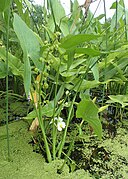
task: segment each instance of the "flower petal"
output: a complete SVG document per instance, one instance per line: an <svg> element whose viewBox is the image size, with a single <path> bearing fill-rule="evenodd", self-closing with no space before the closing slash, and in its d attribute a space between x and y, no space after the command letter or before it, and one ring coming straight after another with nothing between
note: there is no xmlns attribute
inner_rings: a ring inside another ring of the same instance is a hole
<svg viewBox="0 0 128 179"><path fill-rule="evenodd" d="M60 131L62 131L63 127L64 129L66 125L65 122L58 122L57 125L57 129Z"/></svg>

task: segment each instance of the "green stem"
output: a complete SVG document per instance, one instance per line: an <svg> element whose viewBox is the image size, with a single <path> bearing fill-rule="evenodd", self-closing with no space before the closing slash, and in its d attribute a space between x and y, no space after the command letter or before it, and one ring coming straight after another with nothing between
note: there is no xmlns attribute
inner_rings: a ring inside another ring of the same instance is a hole
<svg viewBox="0 0 128 179"><path fill-rule="evenodd" d="M51 162L52 160L51 154L48 143L45 131L44 120L42 118L42 113L41 98L41 94L42 80L42 72L41 74L41 79L39 85L39 104L38 102L39 110L39 117L38 115L39 119L38 117L39 122L42 132L45 146L46 150L46 151L48 162Z"/></svg>
<svg viewBox="0 0 128 179"><path fill-rule="evenodd" d="M8 161L10 161L10 148L9 133L8 118L8 103L9 103L8 99L9 95L8 86L8 75L9 71L8 73L9 69L8 63L9 57L8 59L9 44L9 25L10 15L10 11L11 1L10 4L8 11L9 9L8 14L7 26L6 33L6 45L7 43L6 48L6 127L7 139L7 143L8 157Z"/></svg>
<svg viewBox="0 0 128 179"><path fill-rule="evenodd" d="M44 143L46 151L47 158L48 162L51 162L52 160L51 154L48 143L45 130L44 121L42 118L42 113L41 98L41 88L42 84L41 86L42 82L42 73L41 75L41 79L39 85L39 90L36 85L35 87L37 92L38 92L39 96L38 109L37 108L35 105L35 109L36 113L39 123L42 133L44 141ZM31 91L31 95L34 102L34 98L32 93Z"/></svg>
<svg viewBox="0 0 128 179"><path fill-rule="evenodd" d="M127 20L128 17L127 16L126 8L123 0L124 13L125 18L124 19L125 25L124 29L125 27L125 33L126 41L128 41L128 33Z"/></svg>
<svg viewBox="0 0 128 179"><path fill-rule="evenodd" d="M74 134L73 138L69 146L68 152L65 157L64 161L60 169L59 170L61 174L62 172L64 167L70 155L73 148L76 134Z"/></svg>
<svg viewBox="0 0 128 179"><path fill-rule="evenodd" d="M73 105L77 96L77 95L79 88L81 85L86 73L85 73L82 78L79 82L77 90L73 99L71 103L69 112L67 121L64 133L60 146L58 153L58 156L60 159L61 155L65 141L68 127L69 125L69 123L71 119L73 107Z"/></svg>
<svg viewBox="0 0 128 179"><path fill-rule="evenodd" d="M55 27L55 33L58 29L57 24L56 25L56 20L54 14L54 12L51 0L49 0L50 8L51 8L51 12L53 19Z"/></svg>
<svg viewBox="0 0 128 179"><path fill-rule="evenodd" d="M59 77L59 70L60 64L57 71L56 81L55 88L54 106L53 117L53 128L52 132L53 144L53 158L55 161L56 155L56 141L57 133L57 129L54 123L56 122L54 121L55 115L55 110L57 102L56 96L57 94L58 81Z"/></svg>
<svg viewBox="0 0 128 179"><path fill-rule="evenodd" d="M104 104L104 100L105 94L106 84L103 85L103 89L102 102L102 107ZM107 22L106 9L106 5L105 0L103 0L104 6L105 22L106 25ZM105 62L104 75L104 81L106 81L106 71L107 63L107 59L105 56ZM106 52L108 48L108 37L107 30L105 31L106 35L105 33L106 37Z"/></svg>
<svg viewBox="0 0 128 179"><path fill-rule="evenodd" d="M118 22L117 23L118 18L117 20L118 14L118 1L116 0L116 20L115 25L116 23L115 27L116 31L115 33L114 44L114 49L116 49L117 36Z"/></svg>
<svg viewBox="0 0 128 179"><path fill-rule="evenodd" d="M96 64L98 60L96 61L91 65L89 64L87 67L86 71L85 72L81 77L78 83L75 85L74 86L72 90L77 86L77 89L74 97L71 103L69 112L67 121L65 129L64 134L61 141L59 145L60 145L59 148L58 154L58 158L60 158L62 153L62 152L65 142L67 131L69 124L69 123L71 119L73 107L75 100L79 91L79 89L81 85L89 70L90 69Z"/></svg>

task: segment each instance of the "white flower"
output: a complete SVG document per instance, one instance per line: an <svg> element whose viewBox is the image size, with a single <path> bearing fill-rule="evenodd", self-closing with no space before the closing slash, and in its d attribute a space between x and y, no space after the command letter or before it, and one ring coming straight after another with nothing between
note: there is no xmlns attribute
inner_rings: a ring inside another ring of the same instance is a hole
<svg viewBox="0 0 128 179"><path fill-rule="evenodd" d="M58 131L62 131L62 129L64 129L66 125L64 121L63 123L63 119L60 117L56 118L58 117L55 117L54 120L57 120L57 127Z"/></svg>
<svg viewBox="0 0 128 179"><path fill-rule="evenodd" d="M63 122L59 122L58 121L57 126L58 131L62 131L63 127L64 129L66 125L65 122L61 121Z"/></svg>

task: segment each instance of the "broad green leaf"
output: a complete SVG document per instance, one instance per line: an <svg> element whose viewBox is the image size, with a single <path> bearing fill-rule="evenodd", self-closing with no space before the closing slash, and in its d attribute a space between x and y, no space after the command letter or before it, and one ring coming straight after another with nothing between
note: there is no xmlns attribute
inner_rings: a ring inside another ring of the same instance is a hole
<svg viewBox="0 0 128 179"><path fill-rule="evenodd" d="M73 70L69 70L61 73L62 76L68 78L76 75L79 74L80 68L79 70L75 69L71 69Z"/></svg>
<svg viewBox="0 0 128 179"><path fill-rule="evenodd" d="M78 35L72 35L68 36L62 40L60 47L68 50L72 48L77 46L82 43L91 41L92 40L96 40L99 36L98 35L88 34L80 34Z"/></svg>
<svg viewBox="0 0 128 179"><path fill-rule="evenodd" d="M69 69L71 70L79 66L80 65L81 65L87 60L85 59L74 59L73 63L72 64ZM61 68L59 69L61 73L63 72L67 72L67 64L65 63L59 67Z"/></svg>
<svg viewBox="0 0 128 179"><path fill-rule="evenodd" d="M112 100L108 100L107 103L112 103L110 102L114 103L118 103L122 105L122 107L128 106L128 95L109 95L111 96L107 96Z"/></svg>
<svg viewBox="0 0 128 179"><path fill-rule="evenodd" d="M66 16L65 11L59 0L50 0L51 2L53 12L52 16L54 16L56 24L59 26L61 22L61 19L62 21L65 16Z"/></svg>
<svg viewBox="0 0 128 179"><path fill-rule="evenodd" d="M30 57L32 59L36 66L36 64L39 58L40 48L40 46L37 38L33 31L29 28L21 18L15 13L14 15L14 19L13 26L16 34L20 42L20 44L23 50L23 52L26 52L29 58ZM40 67L36 67L40 69Z"/></svg>
<svg viewBox="0 0 128 179"><path fill-rule="evenodd" d="M103 69L105 68L106 75L106 79L110 79L111 78L115 75L118 75L119 78L125 79L124 75L123 75L128 63L127 64L128 50L127 52L128 45L123 45L122 47L117 50L113 52L111 51L109 55L107 56L106 61L106 65L105 67L105 62L103 59L101 63L99 63L99 71L101 71L100 76L100 77L104 76L104 72Z"/></svg>
<svg viewBox="0 0 128 179"><path fill-rule="evenodd" d="M80 54L86 54L93 57L95 56L99 56L101 53L99 51L89 48L77 48L75 51L75 53Z"/></svg>
<svg viewBox="0 0 128 179"><path fill-rule="evenodd" d="M55 24L54 23L53 17L51 16L48 18L47 28L45 28L47 30L48 34L50 34L49 31L52 33L54 32L54 29L55 29ZM51 29L49 30L49 29Z"/></svg>
<svg viewBox="0 0 128 179"><path fill-rule="evenodd" d="M42 64L43 63L39 62L39 58L40 46L37 38L33 32L25 23L17 14L14 14L14 20L13 24L14 30L20 42L20 44L22 48L24 55L24 83L26 95L28 95L29 91L30 91L31 79L31 69L30 65L29 58L31 58L38 69L40 69L42 68Z"/></svg>
<svg viewBox="0 0 128 179"><path fill-rule="evenodd" d="M10 5L11 0L0 0L0 12L2 12L6 10Z"/></svg>
<svg viewBox="0 0 128 179"><path fill-rule="evenodd" d="M68 51L68 56L67 65L67 69L68 71L71 66L74 59L75 52L74 51L70 51L69 53Z"/></svg>
<svg viewBox="0 0 128 179"><path fill-rule="evenodd" d="M81 86L80 85L79 90L78 87L79 85L80 84L76 85L76 86L74 90L76 90L78 89L79 93L81 91L88 89L94 88L100 85L100 82L95 80L90 81L84 80L83 79ZM74 85L78 83L78 78L76 81L75 78L73 82L72 82Z"/></svg>
<svg viewBox="0 0 128 179"><path fill-rule="evenodd" d="M65 11L59 0L50 0L49 3L51 10L51 15L48 19L48 25L47 25L50 30L50 31L54 32L55 27L59 29L61 29L61 30L65 36L66 34L67 36L67 32L69 35L68 30L68 26L66 22L65 24L65 18L66 16Z"/></svg>
<svg viewBox="0 0 128 179"><path fill-rule="evenodd" d="M99 72L98 63L96 63L91 70L92 70L94 78L96 81L99 81Z"/></svg>
<svg viewBox="0 0 128 179"><path fill-rule="evenodd" d="M128 63L127 62L127 58L122 59L124 58L121 59L115 59L115 63L113 62L109 64L108 65L106 68L106 80L111 78L116 75L118 75L118 77L124 79L125 78L124 75L120 76L122 75L119 75L119 71L119 69L121 73L120 74L121 74L123 73L121 71L123 70L124 72L124 68L126 68ZM101 70L100 76L104 76L104 72L102 71Z"/></svg>
<svg viewBox="0 0 128 179"><path fill-rule="evenodd" d="M60 85L62 86L60 87L56 96L56 102L58 102L62 97L64 93L64 85Z"/></svg>
<svg viewBox="0 0 128 179"><path fill-rule="evenodd" d="M100 121L98 117L98 110L97 106L90 100L84 99L78 104L76 113L76 117L81 118L89 123L89 124L94 130L94 131L99 138L100 140L102 137L102 126Z"/></svg>
<svg viewBox="0 0 128 179"><path fill-rule="evenodd" d="M70 69L73 69L79 66L80 65L84 65L86 60L87 59L75 59L70 67Z"/></svg>
<svg viewBox="0 0 128 179"><path fill-rule="evenodd" d="M8 53L9 59L8 64L11 70L14 75L23 76L23 72L24 66L22 62L17 58L10 53ZM3 47L0 47L0 58L4 60L5 62L6 60L6 51L5 47L1 46Z"/></svg>
<svg viewBox="0 0 128 179"><path fill-rule="evenodd" d="M49 103L44 106L43 105L41 112L42 110L42 116L51 117L53 116L54 108L54 101L50 101ZM36 110L34 110L31 112L25 117L23 118L26 119L32 119L37 117L37 114L38 112L39 114L39 109L37 109L37 112L36 114Z"/></svg>
<svg viewBox="0 0 128 179"><path fill-rule="evenodd" d="M42 114L43 116L52 117L54 112L54 101L50 101L49 103L42 107Z"/></svg>
<svg viewBox="0 0 128 179"><path fill-rule="evenodd" d="M68 23L68 19L65 18L65 19L61 21L60 28L64 36L70 35L69 34L69 30Z"/></svg>

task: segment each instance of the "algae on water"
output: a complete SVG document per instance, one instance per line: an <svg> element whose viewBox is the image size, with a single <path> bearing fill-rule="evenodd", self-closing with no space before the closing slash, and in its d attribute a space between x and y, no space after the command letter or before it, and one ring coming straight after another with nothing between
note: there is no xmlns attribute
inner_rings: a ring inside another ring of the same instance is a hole
<svg viewBox="0 0 128 179"><path fill-rule="evenodd" d="M6 133L6 127L1 125L0 130L0 179L25 179L23 178L30 179L81 179L85 179L85 176L87 176L86 179L90 178L88 174L84 170L80 170L73 173L69 173L69 169L67 165L66 164L64 170L61 175L56 173L59 166L60 165L61 166L63 162L62 160L56 160L50 163L46 163L44 158L41 155L34 152L32 147L29 143L31 139L31 135L28 131L28 127L29 127L27 123L21 120L22 121L17 121L10 124L9 125L10 145L11 160L9 163L7 160L7 154Z"/></svg>

